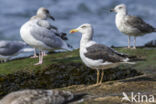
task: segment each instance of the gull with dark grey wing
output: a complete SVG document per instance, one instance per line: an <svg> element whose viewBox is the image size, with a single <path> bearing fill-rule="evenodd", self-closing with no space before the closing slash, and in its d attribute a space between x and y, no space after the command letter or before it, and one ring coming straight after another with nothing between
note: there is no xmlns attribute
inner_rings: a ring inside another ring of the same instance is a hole
<svg viewBox="0 0 156 104"><path fill-rule="evenodd" d="M85 65L92 69L95 69L97 72L97 84L102 83L104 74L104 72L103 70L115 67L121 64L136 64L133 62L129 62L130 60L127 55L125 55L121 53L119 53L111 48L108 47L102 44L98 44L94 41L92 40L93 36L93 27L89 24L84 24L82 25L76 29L71 30L70 33L73 33L78 32L82 33L82 37L80 43L80 55L81 59ZM101 77L102 78L98 78L100 77L100 70L102 70Z"/></svg>

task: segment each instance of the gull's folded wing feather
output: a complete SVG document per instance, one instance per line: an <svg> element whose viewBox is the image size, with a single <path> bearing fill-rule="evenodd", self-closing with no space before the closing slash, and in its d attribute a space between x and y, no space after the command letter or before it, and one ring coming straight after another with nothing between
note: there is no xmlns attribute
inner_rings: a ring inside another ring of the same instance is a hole
<svg viewBox="0 0 156 104"><path fill-rule="evenodd" d="M95 60L102 59L103 61L116 62L121 62L126 58L120 55L120 54L108 47L104 45L99 44L95 44L87 48L87 53L86 51L85 56L91 59Z"/></svg>
<svg viewBox="0 0 156 104"><path fill-rule="evenodd" d="M154 32L156 29L152 26L144 22L140 17L132 16L126 16L125 21L125 23L126 25L134 27L141 31L141 32L146 33Z"/></svg>
<svg viewBox="0 0 156 104"><path fill-rule="evenodd" d="M37 27L32 29L31 31L31 35L37 40L41 41L48 46L54 48L61 48L63 44L63 40L59 37L55 35L54 31L50 30L45 27L40 26L38 25Z"/></svg>

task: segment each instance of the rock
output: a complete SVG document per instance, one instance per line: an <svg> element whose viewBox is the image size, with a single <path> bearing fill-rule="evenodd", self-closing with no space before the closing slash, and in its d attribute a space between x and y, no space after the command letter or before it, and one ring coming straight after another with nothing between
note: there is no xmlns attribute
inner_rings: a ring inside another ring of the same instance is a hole
<svg viewBox="0 0 156 104"><path fill-rule="evenodd" d="M156 40L152 40L148 42L143 46L148 47L156 47Z"/></svg>
<svg viewBox="0 0 156 104"><path fill-rule="evenodd" d="M82 63L78 55L79 54L78 50L72 51L73 52L59 53L51 54L45 57L45 63L40 66L34 66L33 60L28 58L27 59L23 59L11 61L7 63L0 65L0 69L1 73L0 78L0 98L1 98L11 92L26 89L53 89L69 91L77 95L88 94L81 99L68 104L79 104L77 103L84 104L124 104L122 103L131 104L136 104L132 102L121 102L123 95L122 93L125 92L129 97L131 92L144 94L148 94L156 96L155 91L156 93L156 71L155 73L156 65L156 50L153 48L137 48L136 50L128 49L120 47L121 48L114 48L120 52L128 54L130 56L134 56L134 60L136 61L136 65L122 65L118 67L113 69L105 70L104 79L102 85L94 85L96 77L96 71L88 68ZM151 104L146 102L136 103L137 104ZM81 98L81 96L77 96L77 98ZM156 102L152 103L155 104Z"/></svg>
<svg viewBox="0 0 156 104"><path fill-rule="evenodd" d="M51 89L65 87L73 85L86 84L86 85L95 83L96 81L96 71L88 68L82 64L80 63L67 63L65 64L54 64L50 65L47 69L35 71L34 72L24 71L19 71L15 73L6 75L4 76L0 76L0 93L1 91L0 95L1 97L13 91L16 91L22 89L40 89L38 88L47 89ZM135 76L141 75L141 73L136 71L137 70L132 69L126 65L124 66L112 69L106 70L105 71L104 81L117 80Z"/></svg>

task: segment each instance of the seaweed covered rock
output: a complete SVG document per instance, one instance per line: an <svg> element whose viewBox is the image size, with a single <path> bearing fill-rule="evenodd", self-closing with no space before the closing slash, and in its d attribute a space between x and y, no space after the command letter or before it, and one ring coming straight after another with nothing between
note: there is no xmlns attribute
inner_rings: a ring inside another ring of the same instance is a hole
<svg viewBox="0 0 156 104"><path fill-rule="evenodd" d="M87 85L95 83L96 74L94 70L88 68L81 63L61 63L57 64L53 64L49 66L48 67L47 69L34 71L19 71L15 73L6 75L1 75L0 78L0 95L1 97L5 95L10 92L15 91L22 89L49 89L60 88L68 86L75 85L85 84ZM130 67L124 66L120 66L120 69L119 67L114 69L105 70L105 74L104 79L106 81L111 80L122 79L124 78L136 76L142 74L131 68Z"/></svg>

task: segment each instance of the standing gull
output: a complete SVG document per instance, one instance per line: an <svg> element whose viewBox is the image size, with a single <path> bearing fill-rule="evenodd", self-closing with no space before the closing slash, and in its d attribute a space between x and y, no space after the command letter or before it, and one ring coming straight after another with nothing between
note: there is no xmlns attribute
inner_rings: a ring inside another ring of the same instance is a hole
<svg viewBox="0 0 156 104"><path fill-rule="evenodd" d="M143 21L140 17L132 16L128 15L127 8L126 10L126 5L124 4L119 4L121 5L117 5L113 10L112 8L111 12L115 12L117 13L116 16L115 22L117 27L119 31L127 35L128 35L128 48L130 48L130 37L133 36L134 36L134 44L133 48L136 49L136 38L137 36L141 36L146 34L149 33L156 32L156 28L155 28Z"/></svg>
<svg viewBox="0 0 156 104"><path fill-rule="evenodd" d="M92 40L93 36L93 29L91 25L89 24L84 24L82 25L76 29L71 30L70 33L73 33L78 32L82 33L82 37L80 43L80 55L81 59L85 64L87 66L93 69L97 70L97 84L102 83L103 78L104 74L104 72L103 70L115 67L121 64L126 63L131 64L135 64L132 62L128 62L129 60L130 59L126 56L106 46L101 44L97 44L96 42ZM100 73L100 70L102 70L101 77L99 80Z"/></svg>
<svg viewBox="0 0 156 104"><path fill-rule="evenodd" d="M59 36L61 39L66 40L68 39L66 35L68 34L61 32L59 32L57 27L50 24L48 21L46 21L47 20L47 18L42 18L42 17L38 16L43 9L46 9L42 7L38 9L37 15L31 17L31 19L40 19L40 20L44 20L44 22L43 23L40 23L40 25L43 25L55 33L55 35ZM34 55L31 58L37 58L38 56L37 56L37 50L34 48ZM42 55L47 56L46 52L45 51L43 51L44 54ZM49 17L53 20L55 21L55 18L52 17L52 16ZM40 17L40 18L39 17ZM46 22L45 22L46 21Z"/></svg>
<svg viewBox="0 0 156 104"><path fill-rule="evenodd" d="M28 45L26 43L19 41L6 41L2 40L1 42L0 40L0 61L3 62L1 61L6 61L13 56L14 56L22 52L24 52L24 48Z"/></svg>
<svg viewBox="0 0 156 104"><path fill-rule="evenodd" d="M22 90L24 91L19 91L13 92L9 94L0 100L0 104L66 104L64 103L70 101L74 97L72 93L68 91L51 90L50 90Z"/></svg>
<svg viewBox="0 0 156 104"><path fill-rule="evenodd" d="M39 55L39 62L36 64L34 65L38 65L43 63L43 58L44 50L50 50L61 49L70 50L69 46L68 45L64 40L59 37L61 36L56 35L56 33L53 29L55 28L46 20L49 18L55 20L50 14L48 10L45 8L39 8L37 12L36 16L34 16L27 22L21 27L20 32L22 38L26 43L35 48L39 50L40 50Z"/></svg>

